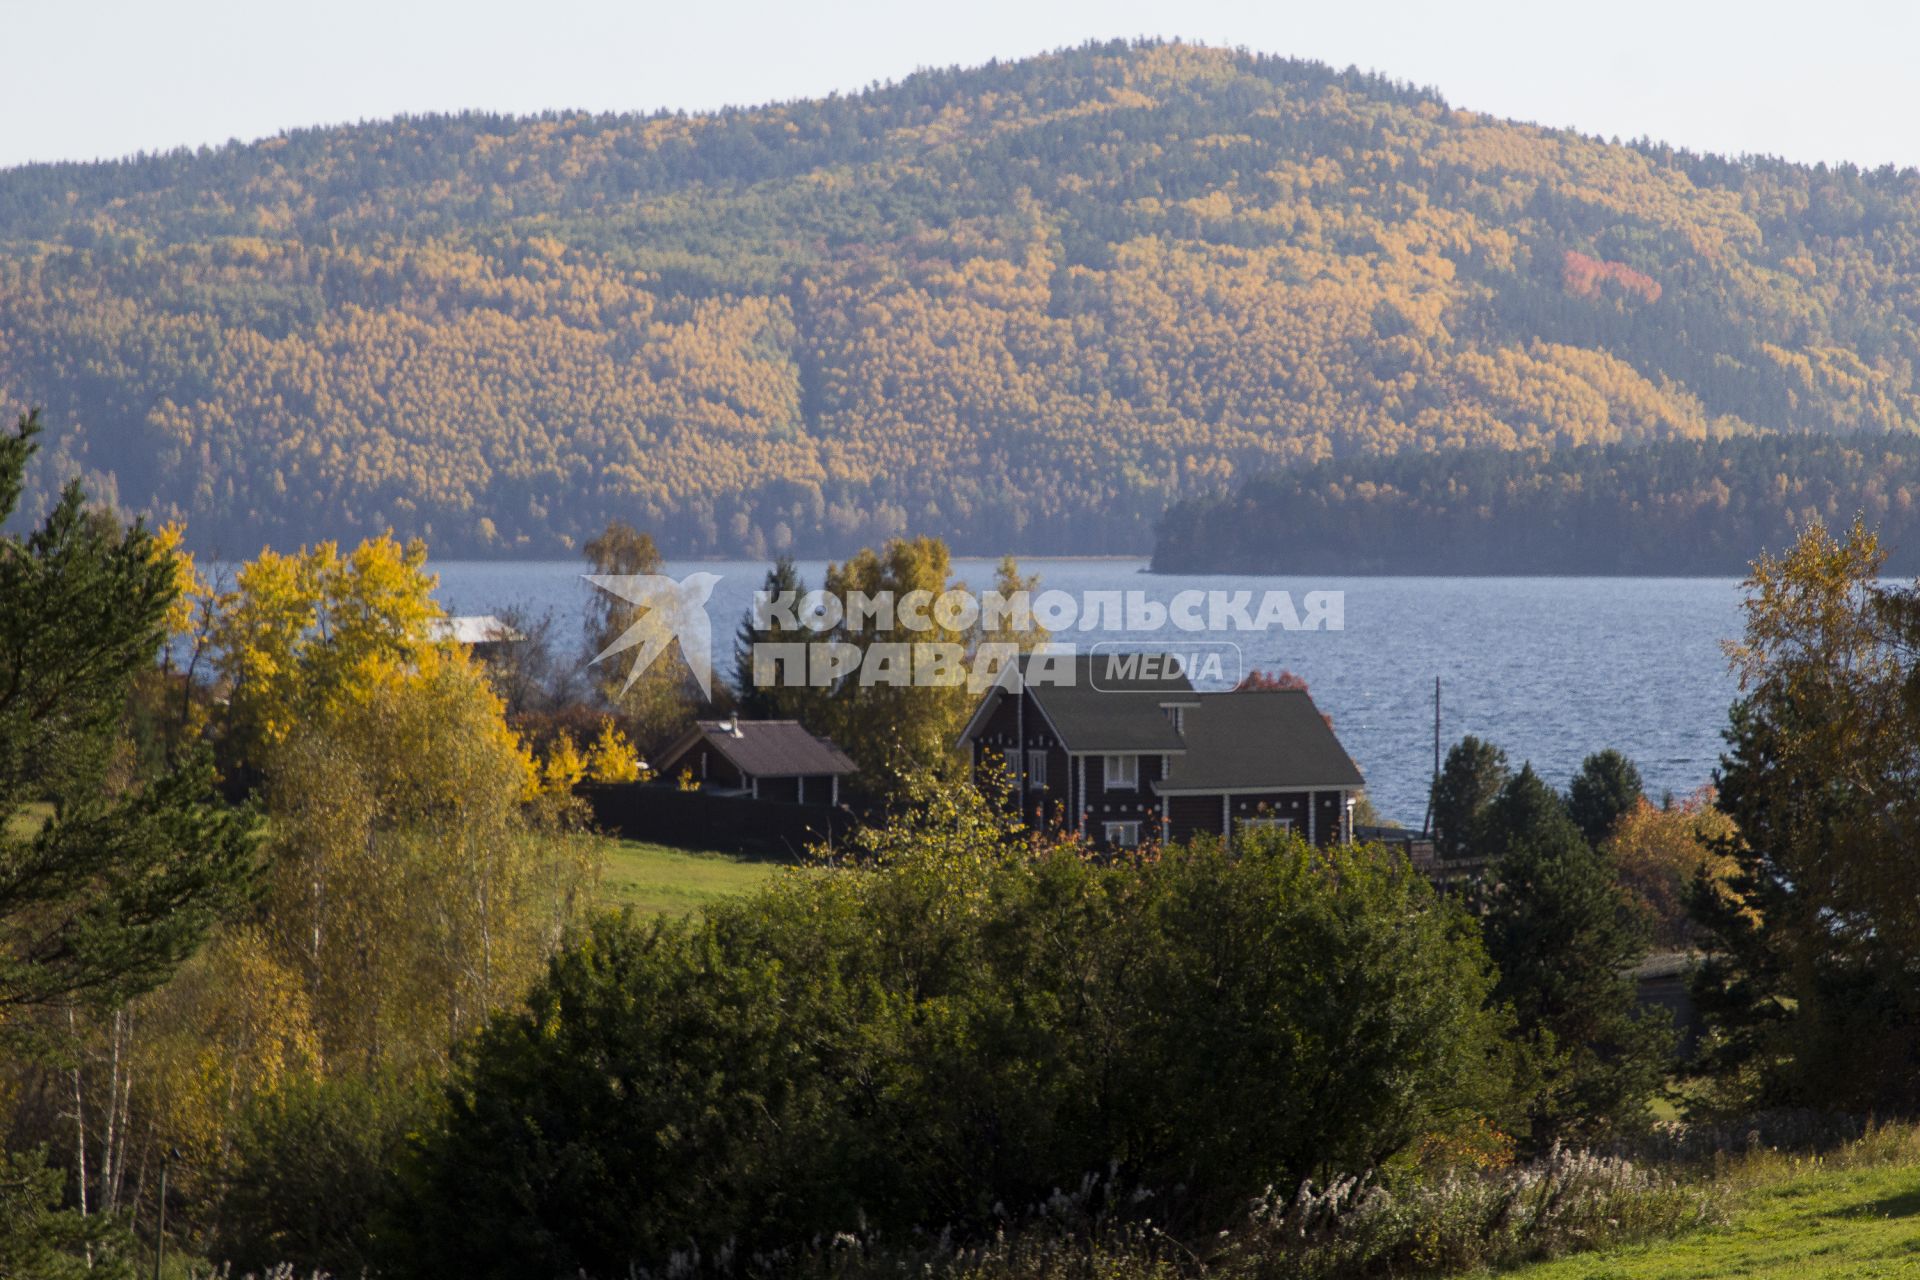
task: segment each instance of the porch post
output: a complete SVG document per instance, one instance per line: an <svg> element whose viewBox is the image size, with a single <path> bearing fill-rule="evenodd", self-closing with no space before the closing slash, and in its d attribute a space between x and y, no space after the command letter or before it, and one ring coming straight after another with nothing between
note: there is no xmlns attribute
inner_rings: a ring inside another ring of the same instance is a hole
<svg viewBox="0 0 1920 1280"><path fill-rule="evenodd" d="M1075 757L1077 764L1077 785L1078 793L1075 810L1077 834L1085 836L1086 814L1086 756L1082 754Z"/></svg>

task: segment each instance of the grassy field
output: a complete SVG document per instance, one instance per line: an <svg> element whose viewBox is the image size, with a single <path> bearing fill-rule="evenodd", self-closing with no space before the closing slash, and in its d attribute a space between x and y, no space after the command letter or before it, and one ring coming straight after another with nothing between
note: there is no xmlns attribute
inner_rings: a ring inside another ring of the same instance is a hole
<svg viewBox="0 0 1920 1280"><path fill-rule="evenodd" d="M644 842L604 839L605 863L601 887L606 901L613 906L631 906L642 912L679 915L698 912L718 899L754 890L781 872L788 864L772 861L749 859L716 852L692 852ZM7 820L5 834L13 839L31 836L51 814L51 806L33 802Z"/></svg>
<svg viewBox="0 0 1920 1280"><path fill-rule="evenodd" d="M40 802L31 802L7 818L4 831L7 837L13 839L26 839L34 836L52 815L52 805Z"/></svg>
<svg viewBox="0 0 1920 1280"><path fill-rule="evenodd" d="M1745 1185L1730 1225L1669 1241L1574 1256L1506 1273L1521 1280L1693 1280L1716 1277L1740 1277L1752 1280L1851 1280L1856 1277L1920 1276L1920 1160L1845 1168L1811 1160L1734 1175Z"/></svg>
<svg viewBox="0 0 1920 1280"><path fill-rule="evenodd" d="M641 912L681 915L700 911L717 900L753 890L784 871L786 863L747 859L720 853L685 851L642 842L607 840L602 890L611 905L630 906Z"/></svg>

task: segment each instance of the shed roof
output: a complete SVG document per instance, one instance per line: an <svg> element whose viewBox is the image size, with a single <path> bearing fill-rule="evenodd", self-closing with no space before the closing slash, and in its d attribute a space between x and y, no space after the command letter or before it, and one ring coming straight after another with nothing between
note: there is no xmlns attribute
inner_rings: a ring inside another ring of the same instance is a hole
<svg viewBox="0 0 1920 1280"><path fill-rule="evenodd" d="M761 778L795 776L843 776L858 772L855 763L835 744L808 731L796 720L701 720L669 748L657 770L663 775L670 773L673 765L703 740L730 761L744 775Z"/></svg>
<svg viewBox="0 0 1920 1280"><path fill-rule="evenodd" d="M495 615L471 615L436 618L427 621L428 636L435 641L448 641L465 646L521 640L524 636Z"/></svg>

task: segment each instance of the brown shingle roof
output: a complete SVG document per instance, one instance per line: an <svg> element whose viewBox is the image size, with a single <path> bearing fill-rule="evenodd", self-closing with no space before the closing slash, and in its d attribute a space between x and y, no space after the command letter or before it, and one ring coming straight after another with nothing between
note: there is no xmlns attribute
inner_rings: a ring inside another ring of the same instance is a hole
<svg viewBox="0 0 1920 1280"><path fill-rule="evenodd" d="M811 733L794 720L732 721L700 721L669 749L657 771L665 777L675 763L703 739L748 777L823 776L857 773L854 762L832 742Z"/></svg>

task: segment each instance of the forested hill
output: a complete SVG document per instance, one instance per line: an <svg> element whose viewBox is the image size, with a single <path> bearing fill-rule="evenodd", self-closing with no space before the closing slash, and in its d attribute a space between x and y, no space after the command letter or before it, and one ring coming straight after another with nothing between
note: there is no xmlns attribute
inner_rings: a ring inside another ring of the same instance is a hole
<svg viewBox="0 0 1920 1280"><path fill-rule="evenodd" d="M1696 575L1744 577L1758 552L1785 553L1814 518L1841 534L1858 515L1878 532L1894 576L1920 575L1920 435L1786 433L1544 450L1476 448L1328 460L1249 479L1235 491L1177 501L1162 520L1152 559L1157 572Z"/></svg>
<svg viewBox="0 0 1920 1280"><path fill-rule="evenodd" d="M58 432L46 476L85 469L126 507L189 518L196 543L230 550L385 527L428 535L443 553L553 554L620 513L677 553L831 551L907 529L949 535L962 550L1141 551L1168 500L1305 460L1449 447L1606 444L1778 429L1876 432L1920 425L1920 175L1737 162L1520 126L1453 109L1433 94L1323 66L1181 45L1103 45L1009 64L925 73L863 94L706 116L416 117L111 164L36 166L0 173L0 409L42 403Z"/></svg>

